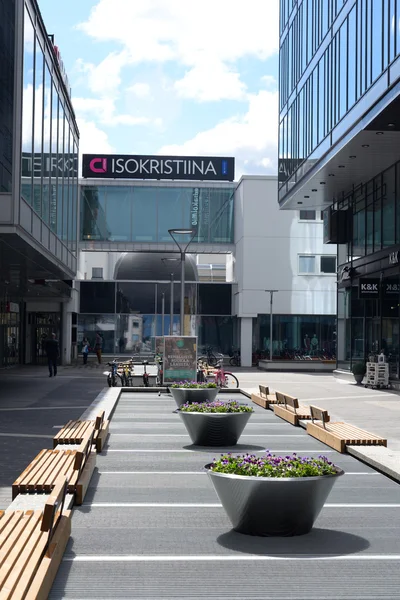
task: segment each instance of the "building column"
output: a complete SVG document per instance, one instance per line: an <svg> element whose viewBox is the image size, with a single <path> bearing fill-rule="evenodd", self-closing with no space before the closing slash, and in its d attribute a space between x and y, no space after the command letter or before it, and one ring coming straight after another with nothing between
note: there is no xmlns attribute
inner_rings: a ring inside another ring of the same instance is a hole
<svg viewBox="0 0 400 600"><path fill-rule="evenodd" d="M72 302L62 302L62 346L60 349L60 357L62 365L71 365L72 332Z"/></svg>
<svg viewBox="0 0 400 600"><path fill-rule="evenodd" d="M248 367L252 367L252 341L253 317L240 317L240 344L241 366Z"/></svg>

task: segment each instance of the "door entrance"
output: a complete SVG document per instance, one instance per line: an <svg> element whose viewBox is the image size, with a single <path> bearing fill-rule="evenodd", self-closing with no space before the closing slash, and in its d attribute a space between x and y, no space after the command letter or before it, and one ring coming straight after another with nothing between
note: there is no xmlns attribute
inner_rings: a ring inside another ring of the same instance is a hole
<svg viewBox="0 0 400 600"><path fill-rule="evenodd" d="M31 364L43 365L47 364L46 345L47 340L51 338L52 333L55 333L59 342L61 348L60 335L60 329L61 317L59 313L28 313L28 327L30 328L31 338Z"/></svg>

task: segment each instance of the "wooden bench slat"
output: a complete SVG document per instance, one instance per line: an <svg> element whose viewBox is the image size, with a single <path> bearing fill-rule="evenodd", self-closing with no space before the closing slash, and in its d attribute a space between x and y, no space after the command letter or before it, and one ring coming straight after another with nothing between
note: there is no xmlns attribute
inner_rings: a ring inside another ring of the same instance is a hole
<svg viewBox="0 0 400 600"><path fill-rule="evenodd" d="M1 547L2 539L7 536L4 532L5 528L9 526L9 524L13 517L15 513L11 512L4 513L6 512L2 511L2 514L0 520L0 549Z"/></svg>
<svg viewBox="0 0 400 600"><path fill-rule="evenodd" d="M40 465L40 461L42 457L47 451L48 450L41 450L38 454L24 470L16 480L15 479L14 485L18 485L36 465Z"/></svg>
<svg viewBox="0 0 400 600"><path fill-rule="evenodd" d="M49 546L42 559L37 569L35 569L35 575L26 595L26 599L47 600L53 582L60 564L71 533L71 520L70 511L65 511L60 519ZM23 600L25 596L19 593L18 585L11 600Z"/></svg>
<svg viewBox="0 0 400 600"><path fill-rule="evenodd" d="M70 420L54 437L53 439L54 441L59 439L59 438L63 437L65 431L68 430L68 429L70 425L73 421Z"/></svg>
<svg viewBox="0 0 400 600"><path fill-rule="evenodd" d="M38 525L41 519L42 511L26 511L23 517L20 521L21 525L21 531L15 531L9 538L9 551L3 562L0 556L0 590L6 585L10 587L10 580L15 582L11 587L11 590L13 590L18 579L20 570L23 570L24 564L18 560L35 529Z"/></svg>
<svg viewBox="0 0 400 600"><path fill-rule="evenodd" d="M364 437L367 439L376 440L383 439L379 436L375 435L355 426L349 425L345 423L333 423L335 424L328 425L326 429L339 433L343 435L348 435L349 437L360 436Z"/></svg>
<svg viewBox="0 0 400 600"><path fill-rule="evenodd" d="M27 479L25 482L24 480L20 486L21 490L25 488L32 493L35 489L37 481L42 481L44 476L48 471L53 469L59 458L58 452L54 451L49 451L48 459L45 454L41 468L36 469Z"/></svg>
<svg viewBox="0 0 400 600"><path fill-rule="evenodd" d="M0 535L0 552L6 542L6 541L13 531L17 526L19 521L23 518L24 512L25 511L20 510L10 513L10 517L4 517L6 521Z"/></svg>
<svg viewBox="0 0 400 600"><path fill-rule="evenodd" d="M61 476L65 476L65 473L68 469L68 465L73 462L74 457L70 453L61 457L57 462L52 471L48 471L43 477L42 489L49 494L52 491L53 487L57 480Z"/></svg>
<svg viewBox="0 0 400 600"><path fill-rule="evenodd" d="M387 446L387 440L348 423L340 422L329 423L330 418L327 411L310 405L312 418L312 422L307 424L307 432L312 436L342 453L346 451L346 445L378 445Z"/></svg>

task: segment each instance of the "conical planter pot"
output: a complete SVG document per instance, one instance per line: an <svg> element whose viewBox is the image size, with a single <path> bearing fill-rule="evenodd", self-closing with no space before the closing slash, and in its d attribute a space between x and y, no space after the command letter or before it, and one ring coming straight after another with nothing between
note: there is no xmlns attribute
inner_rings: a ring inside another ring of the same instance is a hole
<svg viewBox="0 0 400 600"><path fill-rule="evenodd" d="M360 385L362 382L364 378L364 374L353 374L356 382L356 384Z"/></svg>
<svg viewBox="0 0 400 600"><path fill-rule="evenodd" d="M219 498L232 524L234 530L240 533L257 536L295 536L309 533L323 506L335 482L344 472L338 469L336 474L311 477L285 478L249 477L240 475L217 473L210 470L211 464L207 464L206 468Z"/></svg>
<svg viewBox="0 0 400 600"><path fill-rule="evenodd" d="M179 410L177 411L185 426L193 444L201 446L232 446L236 444L253 412L227 413L214 413L188 412Z"/></svg>
<svg viewBox="0 0 400 600"><path fill-rule="evenodd" d="M186 403L199 403L209 401L211 402L214 401L219 391L219 388L170 388L173 397L178 407Z"/></svg>

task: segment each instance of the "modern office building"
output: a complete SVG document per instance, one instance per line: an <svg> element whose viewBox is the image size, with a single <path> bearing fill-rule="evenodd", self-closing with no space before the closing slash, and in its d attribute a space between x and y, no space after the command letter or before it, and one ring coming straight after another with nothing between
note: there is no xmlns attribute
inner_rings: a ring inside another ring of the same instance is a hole
<svg viewBox="0 0 400 600"><path fill-rule="evenodd" d="M324 210L325 240L338 244L338 366L340 370L349 370L354 363L384 349L389 359L392 377L399 377L400 283L400 143L400 3L393 0L344 0L304 1L281 0L280 27L280 129L279 152L279 204L282 209Z"/></svg>
<svg viewBox="0 0 400 600"><path fill-rule="evenodd" d="M76 275L78 189L77 164L79 135L70 98L70 90L56 43L46 31L36 0L0 0L0 7L0 243L0 366L21 362L40 362L44 359L43 341L53 330L60 338L63 359L67 354L67 348L71 343L72 319L72 281Z"/></svg>
<svg viewBox="0 0 400 600"><path fill-rule="evenodd" d="M331 355L335 353L336 273L336 247L323 244L323 224L320 211L281 212L277 203L277 177L244 177L238 183L209 181L140 181L88 178L81 181L81 213L80 246L77 287L80 293L80 309L78 317L78 351L83 337L87 337L93 346L96 331L103 331L105 353L127 354L151 348L152 337L170 332L171 292L171 272L173 279L173 333L179 332L180 292L180 255L167 229L196 226L196 234L188 250L185 274L185 301L184 334L198 336L199 348L210 345L217 351L227 354L234 348L240 348L243 366L251 365L253 352L259 350L268 353L270 345L270 309L268 289L275 289L272 343L274 358L289 360L312 351L316 357L323 353ZM162 300L164 296L164 329L162 323ZM215 273L222 273L224 278L215 279Z"/></svg>

